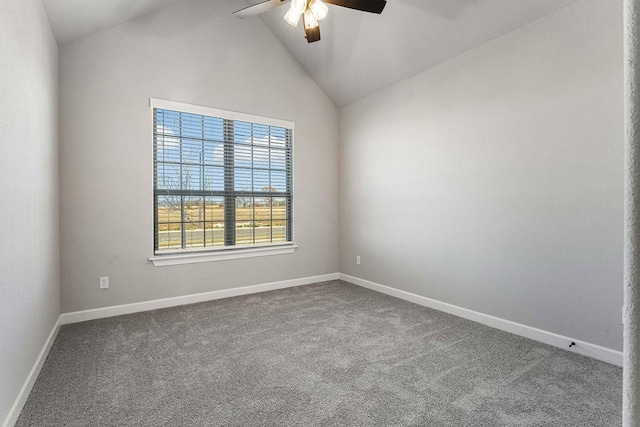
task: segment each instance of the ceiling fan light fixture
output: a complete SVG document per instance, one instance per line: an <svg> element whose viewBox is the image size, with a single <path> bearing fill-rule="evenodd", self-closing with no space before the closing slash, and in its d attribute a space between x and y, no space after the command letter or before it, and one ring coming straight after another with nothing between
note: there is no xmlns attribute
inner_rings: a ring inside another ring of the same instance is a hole
<svg viewBox="0 0 640 427"><path fill-rule="evenodd" d="M284 16L284 20L289 24L294 27L297 27L298 23L300 19L301 13L294 9L293 4L292 6Z"/></svg>
<svg viewBox="0 0 640 427"><path fill-rule="evenodd" d="M324 4L322 0L311 0L309 4L309 8L313 13L318 21L322 20L326 17L328 12L328 8L326 4Z"/></svg>
<svg viewBox="0 0 640 427"><path fill-rule="evenodd" d="M300 14L304 13L307 8L307 0L292 0L291 6L292 7L290 8L295 10Z"/></svg>
<svg viewBox="0 0 640 427"><path fill-rule="evenodd" d="M314 14L310 9L307 9L304 14L304 20L303 18L304 25L306 29L311 29L316 28L320 25L319 24L318 20Z"/></svg>

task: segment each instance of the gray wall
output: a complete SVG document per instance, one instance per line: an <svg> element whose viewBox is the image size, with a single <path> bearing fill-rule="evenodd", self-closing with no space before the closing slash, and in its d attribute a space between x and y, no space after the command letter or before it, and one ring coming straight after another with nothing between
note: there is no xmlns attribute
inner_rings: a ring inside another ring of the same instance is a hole
<svg viewBox="0 0 640 427"><path fill-rule="evenodd" d="M60 312L59 263L58 168L58 49L40 0L1 0L0 5L0 193L1 197L0 220L0 423L4 419L26 378L55 323Z"/></svg>
<svg viewBox="0 0 640 427"><path fill-rule="evenodd" d="M66 312L336 272L338 268L338 110L280 44L259 19L238 20L230 15L238 3L206 0L185 2L135 21L115 27L60 48L61 98L61 262L62 310ZM146 259L153 254L152 139L151 111L148 106L149 96L294 121L296 125L294 153L295 240L299 247L295 254L169 267L155 267ZM98 291L99 276L111 276L111 289Z"/></svg>
<svg viewBox="0 0 640 427"><path fill-rule="evenodd" d="M623 201L623 82L621 1L584 0L463 55L340 110L341 272L435 299L618 350L622 349ZM362 265L355 265L355 255L362 255Z"/></svg>

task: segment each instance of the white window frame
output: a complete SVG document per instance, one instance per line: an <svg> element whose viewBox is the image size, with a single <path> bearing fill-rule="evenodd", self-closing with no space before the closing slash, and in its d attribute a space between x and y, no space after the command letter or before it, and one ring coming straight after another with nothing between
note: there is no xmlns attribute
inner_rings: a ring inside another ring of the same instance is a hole
<svg viewBox="0 0 640 427"><path fill-rule="evenodd" d="M149 259L156 267L207 262L220 261L277 255L292 254L298 247L293 241L273 244L237 246L232 247L184 249L176 251L169 251L149 257ZM295 123L290 121L207 107L153 98L149 98L149 105L153 124L154 109L163 109L193 114L267 125L295 130ZM291 210L294 211L294 167L292 163L291 168ZM154 179L152 175L151 186L153 195L154 187ZM290 227L295 228L295 220ZM153 147L153 131L151 137ZM292 231L295 240L295 230Z"/></svg>

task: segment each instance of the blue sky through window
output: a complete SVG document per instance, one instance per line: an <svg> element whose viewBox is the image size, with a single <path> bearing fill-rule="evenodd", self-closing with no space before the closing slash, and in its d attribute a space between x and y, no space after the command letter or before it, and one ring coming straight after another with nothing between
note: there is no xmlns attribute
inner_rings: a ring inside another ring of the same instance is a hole
<svg viewBox="0 0 640 427"><path fill-rule="evenodd" d="M224 190L224 119L160 109L156 109L156 130L157 188L164 189L205 190L220 191ZM287 172L286 143L287 130L284 128L239 121L235 121L233 126L235 191L270 192L286 192L287 182Z"/></svg>

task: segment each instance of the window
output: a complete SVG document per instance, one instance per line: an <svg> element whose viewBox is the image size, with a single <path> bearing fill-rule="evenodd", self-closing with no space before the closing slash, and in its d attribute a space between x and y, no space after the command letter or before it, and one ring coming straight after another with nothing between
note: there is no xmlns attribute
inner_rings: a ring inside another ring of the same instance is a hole
<svg viewBox="0 0 640 427"><path fill-rule="evenodd" d="M154 139L154 243L155 255L164 254L246 248L289 244L293 242L292 213L292 158L293 124L278 120L156 100L152 100Z"/></svg>

